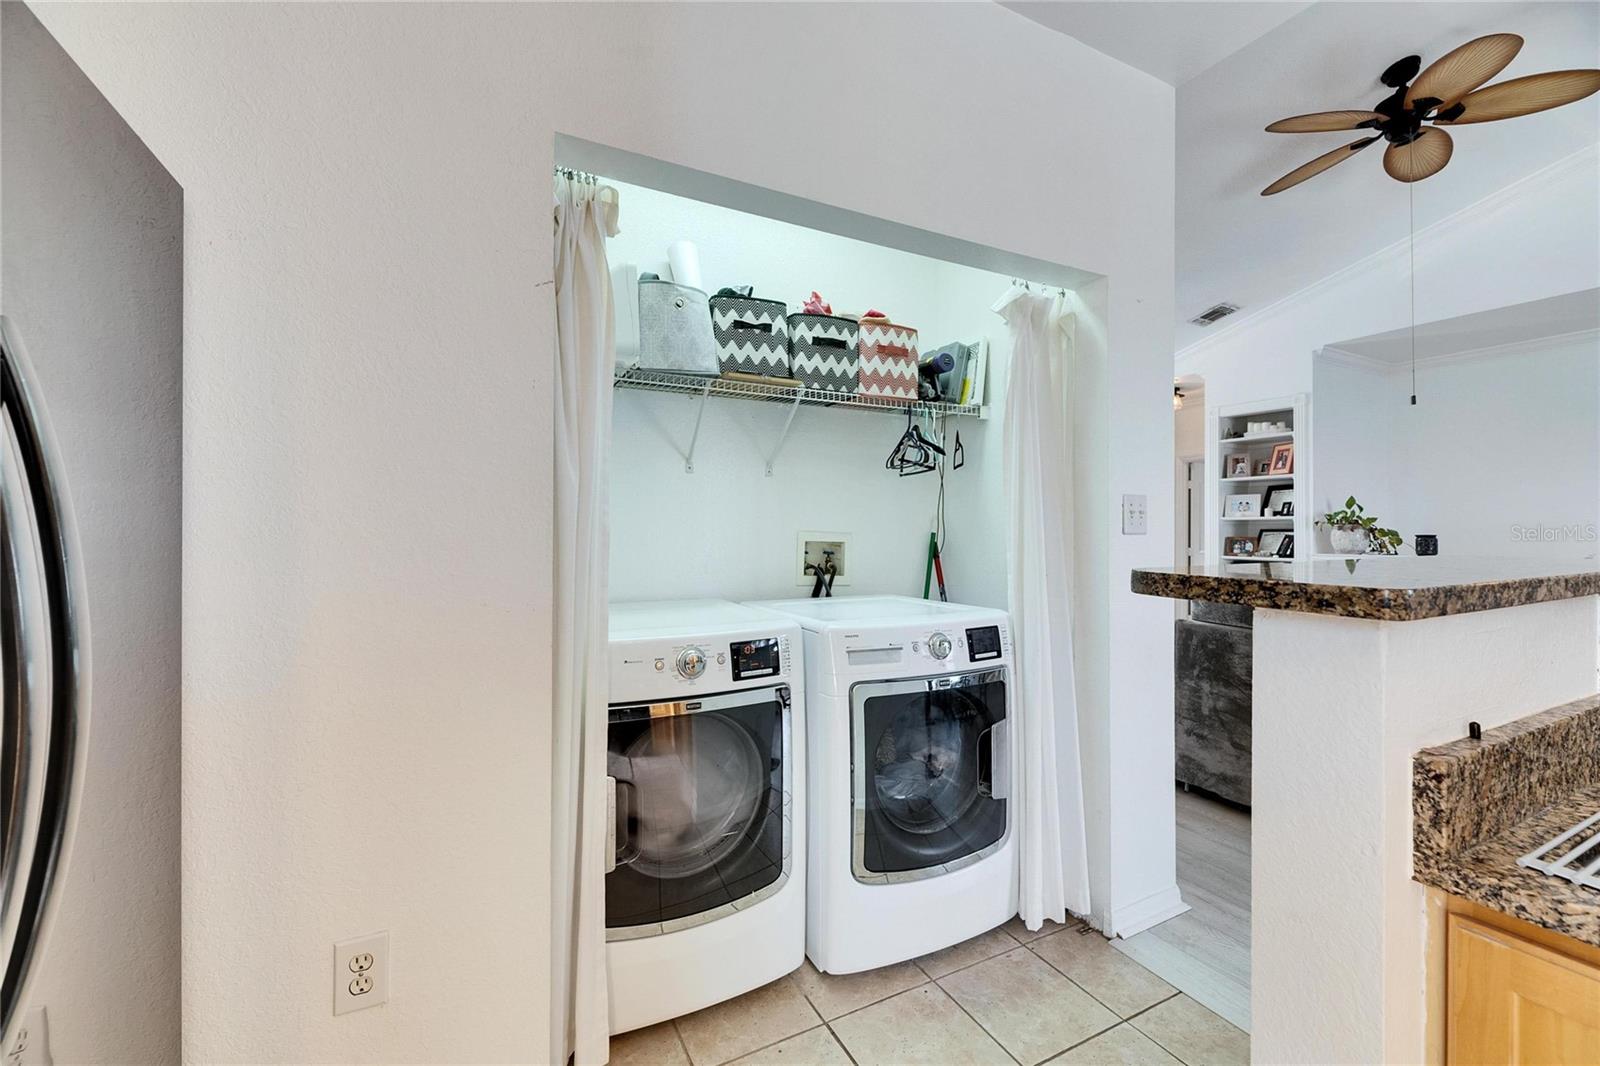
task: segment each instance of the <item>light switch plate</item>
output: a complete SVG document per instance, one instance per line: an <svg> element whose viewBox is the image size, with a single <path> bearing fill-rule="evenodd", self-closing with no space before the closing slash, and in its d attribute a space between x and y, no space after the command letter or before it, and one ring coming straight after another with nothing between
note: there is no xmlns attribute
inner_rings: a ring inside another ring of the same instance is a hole
<svg viewBox="0 0 1600 1066"><path fill-rule="evenodd" d="M1148 527L1147 497L1143 495L1125 494L1122 498L1122 533L1126 535L1147 535Z"/></svg>
<svg viewBox="0 0 1600 1066"><path fill-rule="evenodd" d="M337 1015L380 1005L387 1001L389 988L389 933L384 931L334 944L333 985L334 1002L333 1013Z"/></svg>

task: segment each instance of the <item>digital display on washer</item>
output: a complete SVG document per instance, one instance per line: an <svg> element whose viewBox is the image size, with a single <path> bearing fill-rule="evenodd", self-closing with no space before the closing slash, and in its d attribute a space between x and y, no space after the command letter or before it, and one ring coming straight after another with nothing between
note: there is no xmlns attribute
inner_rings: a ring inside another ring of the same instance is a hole
<svg viewBox="0 0 1600 1066"><path fill-rule="evenodd" d="M968 648L971 660L976 661L999 658L1002 654L999 626L988 626L969 629L966 632Z"/></svg>
<svg viewBox="0 0 1600 1066"><path fill-rule="evenodd" d="M738 642L729 646L733 681L778 675L780 668L780 650L778 637Z"/></svg>

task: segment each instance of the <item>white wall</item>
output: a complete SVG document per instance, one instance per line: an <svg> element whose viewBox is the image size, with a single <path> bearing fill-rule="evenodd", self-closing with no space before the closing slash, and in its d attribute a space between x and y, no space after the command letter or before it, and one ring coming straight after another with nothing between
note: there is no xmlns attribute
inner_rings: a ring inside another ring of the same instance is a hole
<svg viewBox="0 0 1600 1066"><path fill-rule="evenodd" d="M1600 284L1600 150L1591 145L1459 212L1418 231L1415 249L1415 305L1418 324L1590 288ZM1278 303L1252 311L1176 354L1177 371L1204 377L1210 406L1222 406L1312 390L1313 354L1323 346L1347 338L1380 333L1411 325L1410 265L1405 232L1396 233L1397 244L1352 264L1329 262L1330 272L1322 281ZM1312 395L1313 422L1324 416L1324 404ZM1416 188L1419 204L1427 194L1426 181ZM1260 269L1271 269L1268 256Z"/></svg>
<svg viewBox="0 0 1600 1066"><path fill-rule="evenodd" d="M928 536L937 504L939 481L935 473L904 478L884 468L884 459L907 426L903 415L805 407L798 412L769 479L764 468L789 415L787 406L710 400L696 442L692 475L683 464L700 403L695 398L621 390L616 394L611 475L611 597L613 601L713 595L739 599L809 595L809 586L796 585L796 540L802 529L849 533L850 585L836 587L836 594L922 594ZM1009 286L1010 278L619 182L621 232L607 244L612 266L627 262L670 279L666 247L680 237L696 241L706 288L753 284L757 295L786 301L793 311L816 288L838 311L858 314L873 307L918 330L924 352L953 340L990 339L993 382L1003 384L1010 347L1008 331L989 306ZM1003 390L990 393L992 418L947 420L950 442L959 429L969 465L947 472L945 567L950 596L957 601L1005 607L1005 516L1001 463Z"/></svg>
<svg viewBox="0 0 1600 1066"><path fill-rule="evenodd" d="M1322 400L1316 427L1318 512L1354 493L1387 526L1399 530L1410 545L1418 532L1438 534L1442 553L1451 556L1506 556L1557 561L1595 557L1600 489L1600 337L1588 332L1421 363L1417 373L1418 406L1409 405L1409 371L1370 361L1364 364L1331 349L1316 360L1316 395Z"/></svg>
<svg viewBox="0 0 1600 1066"><path fill-rule="evenodd" d="M179 1049L180 437L183 194L176 183L23 5L0 4L4 57L0 127L0 215L4 236L0 265L0 310L11 322L36 375L61 454L63 478L76 516L85 582L89 660L87 746L72 842L57 888L59 898L24 1002L47 1009L53 1058L60 1063L171 1063Z"/></svg>
<svg viewBox="0 0 1600 1066"><path fill-rule="evenodd" d="M1183 567L1188 543L1188 531L1184 518L1185 501L1187 494L1185 480L1187 460L1204 459L1206 451L1205 431L1206 419L1206 392L1202 389L1192 389L1185 392L1184 406L1174 412L1174 485L1175 513L1179 518L1174 524L1174 565ZM1196 500L1196 507L1204 507L1203 484ZM1176 607L1181 613L1186 611L1186 605L1180 601ZM1212 523L1204 522L1199 525L1203 531Z"/></svg>
<svg viewBox="0 0 1600 1066"><path fill-rule="evenodd" d="M1167 559L1171 510L1153 509L1147 538L1115 534L1121 492L1171 499L1172 88L994 5L40 5L42 19L186 187L184 951L185 1054L194 1060L505 1060L544 1056L548 978L548 698L552 300L548 174L557 132L1107 276L1082 294L1094 320L1080 333L1078 630L1096 912L1109 924L1173 890L1170 608L1129 592L1130 568ZM378 927L394 933L393 995L388 1007L332 1018L328 1002L329 944ZM879 42L867 64L856 47L815 49L803 78L775 73L785 41ZM931 78L939 62L988 77ZM1125 114L1141 115L1141 137L1127 137Z"/></svg>

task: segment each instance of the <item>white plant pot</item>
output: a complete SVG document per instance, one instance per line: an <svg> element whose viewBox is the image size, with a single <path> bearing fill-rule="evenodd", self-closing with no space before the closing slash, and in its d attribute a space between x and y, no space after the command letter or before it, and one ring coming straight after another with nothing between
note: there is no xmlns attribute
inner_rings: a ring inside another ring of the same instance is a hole
<svg viewBox="0 0 1600 1066"><path fill-rule="evenodd" d="M1362 527L1331 527L1330 532L1331 546L1335 554L1367 554L1371 547L1371 539L1369 533Z"/></svg>

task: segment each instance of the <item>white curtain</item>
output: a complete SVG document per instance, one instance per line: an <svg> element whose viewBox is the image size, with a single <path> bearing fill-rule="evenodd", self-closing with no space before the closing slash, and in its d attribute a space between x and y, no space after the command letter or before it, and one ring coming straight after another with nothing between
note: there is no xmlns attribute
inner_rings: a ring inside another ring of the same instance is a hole
<svg viewBox="0 0 1600 1066"><path fill-rule="evenodd" d="M1016 284L992 308L1009 324L1013 347L1005 402L1004 461L1009 522L1008 581L1016 681L1020 710L1013 732L1018 750L1019 913L1028 929L1038 929L1044 920L1065 921L1067 910L1087 915L1090 903L1071 631L1072 496L1070 375L1075 321L1064 292L1041 294Z"/></svg>
<svg viewBox="0 0 1600 1066"><path fill-rule="evenodd" d="M551 1063L565 1063L571 1054L579 1066L597 1066L608 1060L608 1003L604 926L604 841L607 686L607 463L611 425L614 348L613 298L604 240L618 231L616 189L558 175L555 179L555 292L558 344L555 368L554 502L553 793L553 894Z"/></svg>

